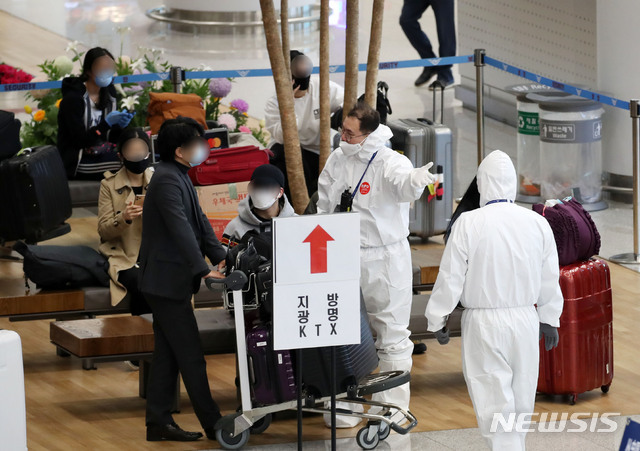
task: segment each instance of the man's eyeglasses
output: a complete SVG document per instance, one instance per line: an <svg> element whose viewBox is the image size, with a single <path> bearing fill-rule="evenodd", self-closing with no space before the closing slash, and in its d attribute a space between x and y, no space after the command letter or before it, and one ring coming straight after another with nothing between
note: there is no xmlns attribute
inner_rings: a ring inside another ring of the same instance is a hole
<svg viewBox="0 0 640 451"><path fill-rule="evenodd" d="M360 137L369 135L371 133L366 133L358 135L353 135L350 131L346 131L342 129L342 127L340 127L339 129L338 127L338 132L341 137L345 137L348 141L352 139Z"/></svg>

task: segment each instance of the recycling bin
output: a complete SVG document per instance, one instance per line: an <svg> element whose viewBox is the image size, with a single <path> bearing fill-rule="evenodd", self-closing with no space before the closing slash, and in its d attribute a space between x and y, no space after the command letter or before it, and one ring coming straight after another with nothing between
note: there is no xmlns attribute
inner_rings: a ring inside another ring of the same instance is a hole
<svg viewBox="0 0 640 451"><path fill-rule="evenodd" d="M543 96L566 96L570 95L539 84L521 84L509 86L505 89L517 97L517 159L518 187L517 200L526 203L537 203L541 202L540 191L540 150L539 127L539 108L537 102L528 98L528 94L534 93Z"/></svg>
<svg viewBox="0 0 640 451"><path fill-rule="evenodd" d="M551 97L538 94L528 94L527 98L537 103L539 107L540 169L540 190L543 199L562 199L569 196L576 198L587 210L592 211L608 208L602 197L602 115L604 111L599 103L577 96Z"/></svg>

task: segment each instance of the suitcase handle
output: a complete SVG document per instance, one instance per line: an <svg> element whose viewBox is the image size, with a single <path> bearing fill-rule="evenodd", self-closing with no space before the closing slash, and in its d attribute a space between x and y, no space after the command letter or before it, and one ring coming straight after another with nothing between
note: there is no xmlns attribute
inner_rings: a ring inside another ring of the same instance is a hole
<svg viewBox="0 0 640 451"><path fill-rule="evenodd" d="M441 107L441 117L440 124L444 124L444 86L437 81L434 83L433 98L433 122L435 125L436 117L436 92L439 86L440 87L441 95L441 99L440 103Z"/></svg>
<svg viewBox="0 0 640 451"><path fill-rule="evenodd" d="M432 121L426 118L418 118L417 120L420 122L425 123L432 126L436 124Z"/></svg>

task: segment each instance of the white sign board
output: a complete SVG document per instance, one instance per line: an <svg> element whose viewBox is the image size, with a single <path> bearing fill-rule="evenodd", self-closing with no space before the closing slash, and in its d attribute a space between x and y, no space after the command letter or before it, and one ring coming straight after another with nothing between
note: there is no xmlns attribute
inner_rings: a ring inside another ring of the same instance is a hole
<svg viewBox="0 0 640 451"><path fill-rule="evenodd" d="M274 218L273 223L273 271L274 277L273 308L274 350L281 350L343 345L360 343L360 217L358 213L342 213L338 214Z"/></svg>

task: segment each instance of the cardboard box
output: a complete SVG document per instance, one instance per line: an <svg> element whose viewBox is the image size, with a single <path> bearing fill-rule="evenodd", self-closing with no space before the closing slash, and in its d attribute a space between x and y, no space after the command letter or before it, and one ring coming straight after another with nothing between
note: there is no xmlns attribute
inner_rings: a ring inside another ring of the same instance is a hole
<svg viewBox="0 0 640 451"><path fill-rule="evenodd" d="M238 206L241 200L248 196L248 188L249 182L239 182L229 184L206 186L199 186L195 187L198 195L200 205L203 211L207 216L218 239L222 239L223 231L231 220L238 216Z"/></svg>

